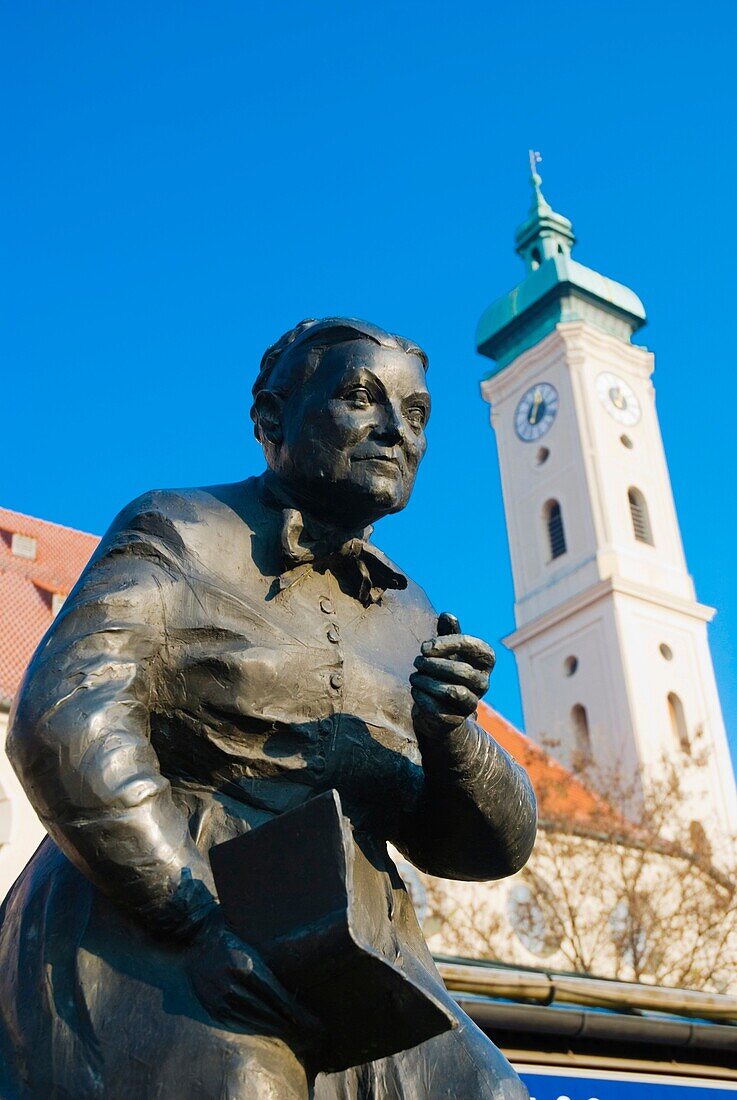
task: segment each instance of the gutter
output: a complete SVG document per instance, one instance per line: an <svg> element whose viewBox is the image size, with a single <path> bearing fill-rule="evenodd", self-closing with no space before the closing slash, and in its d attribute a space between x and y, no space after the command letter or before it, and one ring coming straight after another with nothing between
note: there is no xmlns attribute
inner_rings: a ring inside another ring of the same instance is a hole
<svg viewBox="0 0 737 1100"><path fill-rule="evenodd" d="M589 977L566 973L510 967L438 956L436 963L447 988L454 993L504 999L529 1005L547 1006L563 1003L567 1006L576 1005L591 1009L606 1009L623 1013L655 1012L702 1020L723 1022L737 1048L737 996ZM504 1011L508 1014L520 1005L504 1005ZM637 1016L638 1026L642 1025L644 1018ZM686 1020L682 1026L693 1028Z"/></svg>
<svg viewBox="0 0 737 1100"><path fill-rule="evenodd" d="M737 1050L737 1027L728 1024L698 1023L681 1018L603 1013L594 1009L556 1008L491 1000L470 994L454 993L454 998L462 1009L484 1030L488 1030L505 1051L513 1040L503 1040L501 1033L512 1032L514 1045L519 1045L521 1035L536 1035L539 1043L547 1044L553 1038L562 1039L575 1050L577 1042L607 1050L614 1056L615 1049L628 1051L631 1057L637 1050L659 1048L665 1050L670 1058L677 1053L683 1058L687 1052L715 1052L721 1055L718 1065L726 1067L724 1052L730 1052L730 1064L734 1065L734 1054Z"/></svg>

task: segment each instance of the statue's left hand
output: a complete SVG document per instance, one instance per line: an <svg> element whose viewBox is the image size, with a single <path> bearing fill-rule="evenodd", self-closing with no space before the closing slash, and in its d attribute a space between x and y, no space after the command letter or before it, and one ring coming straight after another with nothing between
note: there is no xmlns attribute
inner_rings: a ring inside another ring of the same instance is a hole
<svg viewBox="0 0 737 1100"><path fill-rule="evenodd" d="M255 1025L269 1033L294 1035L303 1043L314 1040L321 1034L321 1025L279 982L258 953L227 927L221 911L218 906L201 927L187 950L185 968L196 996L208 1013L225 1025L234 1029Z"/></svg>
<svg viewBox="0 0 737 1100"><path fill-rule="evenodd" d="M481 639L460 633L458 620L444 612L438 619L438 635L422 644L421 653L414 662L416 670L410 677L412 696L415 704L413 715L416 733L436 739L452 731L476 711L479 702L488 689L490 674L495 664L495 654L491 647Z"/></svg>

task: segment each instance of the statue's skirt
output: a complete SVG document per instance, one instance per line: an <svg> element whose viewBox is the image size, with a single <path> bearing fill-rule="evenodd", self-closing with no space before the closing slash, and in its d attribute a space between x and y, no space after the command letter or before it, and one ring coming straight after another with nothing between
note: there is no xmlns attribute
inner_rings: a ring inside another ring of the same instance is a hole
<svg viewBox="0 0 737 1100"><path fill-rule="evenodd" d="M18 880L0 912L0 1100L131 1100L252 1100L306 1100L309 1086L301 1058L281 1037L260 1034L256 1027L232 1031L212 1019L193 994L184 967L183 949L153 937L98 892L47 837ZM458 1019L458 1028L394 1056L341 1073L318 1076L315 1100L433 1100L461 1096L515 1100L528 1094L500 1052L455 1004L444 989L412 910L411 902L391 861L387 862L387 890L392 892L393 950L444 998ZM207 849L216 837L197 837Z"/></svg>

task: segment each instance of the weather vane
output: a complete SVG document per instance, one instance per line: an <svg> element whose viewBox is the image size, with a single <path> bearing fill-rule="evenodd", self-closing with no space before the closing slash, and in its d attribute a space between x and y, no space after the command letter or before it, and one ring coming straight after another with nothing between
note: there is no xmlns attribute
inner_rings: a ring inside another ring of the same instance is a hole
<svg viewBox="0 0 737 1100"><path fill-rule="evenodd" d="M537 166L542 160L541 152L530 149L529 152L529 159L531 175L534 177L537 173Z"/></svg>

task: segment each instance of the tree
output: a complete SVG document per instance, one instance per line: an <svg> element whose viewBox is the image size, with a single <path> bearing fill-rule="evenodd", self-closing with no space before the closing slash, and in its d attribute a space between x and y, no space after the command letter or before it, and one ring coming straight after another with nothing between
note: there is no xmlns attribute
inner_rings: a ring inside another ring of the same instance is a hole
<svg viewBox="0 0 737 1100"><path fill-rule="evenodd" d="M528 867L507 884L459 884L426 878L429 932L440 929L431 944L436 951L513 962L535 962L588 974L691 988L724 991L737 986L737 863L733 838L721 836L713 824L695 817L704 760L695 752L688 761L663 760L659 780L644 789L640 781L625 781L622 772L603 775L584 765L575 778L559 768L551 773L549 789L535 776L542 822L536 847ZM590 795L585 815L571 816L571 801L558 784L585 782Z"/></svg>

